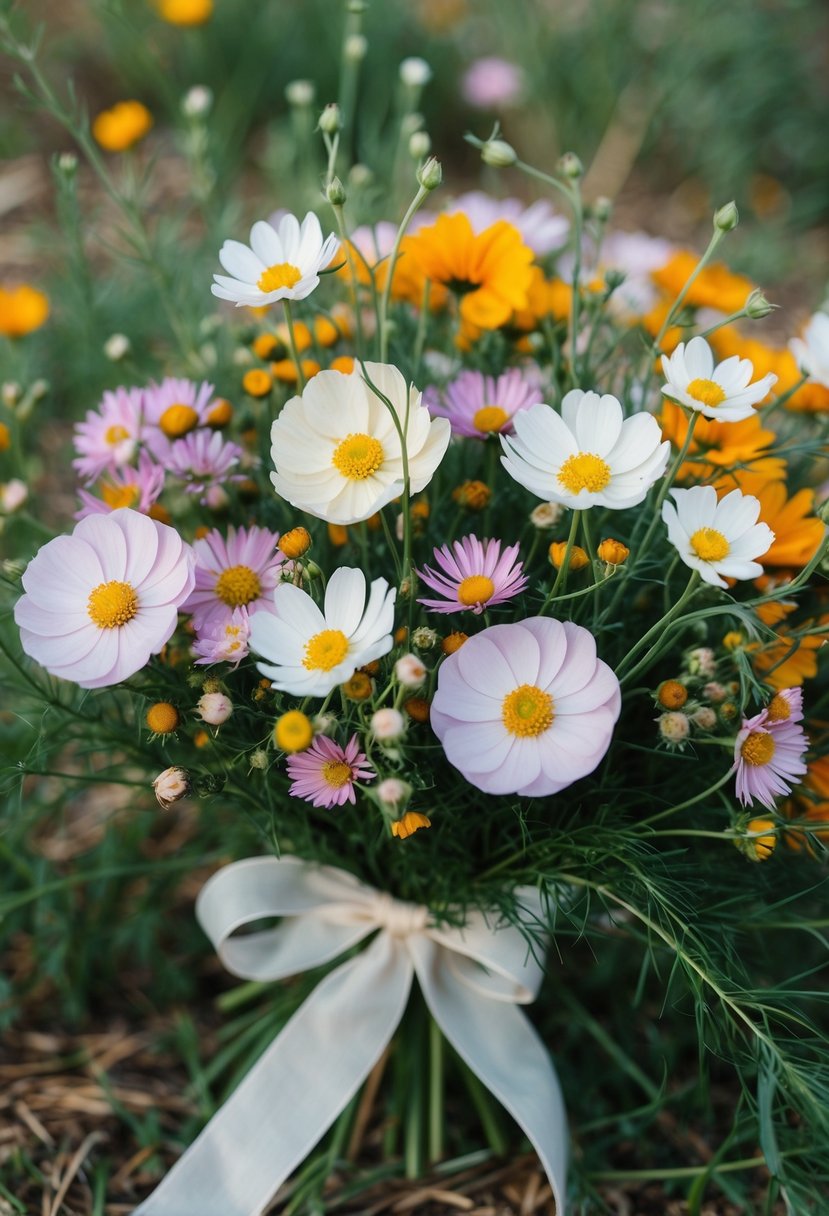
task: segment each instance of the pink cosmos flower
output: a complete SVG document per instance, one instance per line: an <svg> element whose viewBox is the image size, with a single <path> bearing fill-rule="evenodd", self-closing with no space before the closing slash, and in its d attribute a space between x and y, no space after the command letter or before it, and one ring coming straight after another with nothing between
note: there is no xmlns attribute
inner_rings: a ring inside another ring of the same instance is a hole
<svg viewBox="0 0 829 1216"><path fill-rule="evenodd" d="M75 425L74 447L79 456L72 462L75 469L90 483L102 473L122 467L131 461L141 438L144 395L144 389L119 387L113 391L105 391L98 411L88 411L85 420Z"/></svg>
<svg viewBox="0 0 829 1216"><path fill-rule="evenodd" d="M146 515L162 493L165 479L164 469L156 463L147 451L140 451L138 469L128 465L118 472L111 471L99 487L102 498L83 490L77 491L83 505L74 517L79 520L93 514L105 514L124 506L131 507Z"/></svg>
<svg viewBox="0 0 829 1216"><path fill-rule="evenodd" d="M117 684L145 666L151 655L159 652L174 632L179 608L194 588L193 554L175 530L133 510L123 508L106 515L92 515L79 522L70 536L59 536L42 547L28 566L22 580L26 594L16 603L14 613L24 651L52 674L91 689Z"/></svg>
<svg viewBox="0 0 829 1216"><path fill-rule="evenodd" d="M347 801L355 805L354 781L371 780L377 775L368 764L366 755L359 750L358 737L355 733L344 749L328 736L318 735L309 748L302 752L289 756L287 760L287 771L293 782L289 789L289 795L307 800L317 807L341 806Z"/></svg>
<svg viewBox="0 0 829 1216"><path fill-rule="evenodd" d="M180 478L186 483L185 488L186 492L204 496L211 486L232 481L242 480L243 475L239 473L230 474L230 470L238 464L244 453L238 445L223 439L221 433L200 429L171 444L165 460L167 471Z"/></svg>
<svg viewBox="0 0 829 1216"><path fill-rule="evenodd" d="M799 723L802 718L802 693L800 689L785 689L778 693L766 708L752 718L745 719L735 740L736 792L742 805L753 805L755 800L772 810L777 796L788 794L808 769L803 759L809 740Z"/></svg>
<svg viewBox="0 0 829 1216"><path fill-rule="evenodd" d="M522 563L515 560L519 549L518 543L508 547L501 553L501 541L496 539L482 541L471 535L453 543L451 550L447 544L433 552L440 571L427 566L417 574L429 588L444 597L439 599L420 598L418 602L428 609L439 612L450 613L471 609L478 616L485 609L513 598L525 589L529 580L523 573Z"/></svg>
<svg viewBox="0 0 829 1216"><path fill-rule="evenodd" d="M556 793L594 770L606 752L622 705L618 680L609 667L596 656L595 638L586 628L570 623L536 616L514 624L495 625L468 639L462 647L441 664L430 720L448 759L472 785L488 793L542 797Z"/></svg>
<svg viewBox="0 0 829 1216"><path fill-rule="evenodd" d="M569 230L569 221L556 211L546 199L537 200L529 205L517 198L496 199L482 191L469 191L455 199L446 209L447 214L462 212L467 216L475 234L479 234L501 219L507 221L519 230L524 244L529 247L540 257L562 248L566 243Z"/></svg>
<svg viewBox="0 0 829 1216"><path fill-rule="evenodd" d="M536 367L525 370L514 368L506 371L496 378L471 370L463 371L441 391L431 388L424 393L424 399L432 416L448 418L453 434L471 438L484 439L495 433L514 434L513 417L518 412L544 400L538 384L540 374Z"/></svg>
<svg viewBox="0 0 829 1216"><path fill-rule="evenodd" d="M206 382L199 383L183 378L165 377L160 384L153 383L146 389L145 404L145 441L158 459L163 461L168 454L172 442L183 437L197 428L206 426L210 408L214 401L214 386Z"/></svg>
<svg viewBox="0 0 829 1216"><path fill-rule="evenodd" d="M250 653L248 643L250 628L247 613L244 608L234 608L229 619L215 617L207 620L198 631L192 649L197 656L196 665L208 665L220 662L229 662L235 666Z"/></svg>
<svg viewBox="0 0 829 1216"><path fill-rule="evenodd" d="M226 540L216 528L194 543L195 563L195 587L182 609L193 614L195 628L200 635L211 633L214 626L222 627L230 623L235 611L241 611L245 622L249 614L259 610L274 612L273 591L279 582L283 557L276 551L279 535L265 528L256 527L236 529L230 526Z"/></svg>
<svg viewBox="0 0 829 1216"><path fill-rule="evenodd" d="M470 105L483 109L507 108L520 102L525 92L525 77L521 67L498 56L481 57L473 62L462 78L461 89L463 97Z"/></svg>

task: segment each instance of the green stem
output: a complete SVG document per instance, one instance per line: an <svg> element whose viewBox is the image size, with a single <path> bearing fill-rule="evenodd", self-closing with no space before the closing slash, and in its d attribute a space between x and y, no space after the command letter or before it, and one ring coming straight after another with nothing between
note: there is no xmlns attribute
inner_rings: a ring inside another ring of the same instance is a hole
<svg viewBox="0 0 829 1216"><path fill-rule="evenodd" d="M572 295L570 315L570 367L572 387L577 388L581 385L578 370L578 353L577 344L579 331L581 299L581 282L583 210L580 187L577 180L569 193L573 212L574 258L572 280Z"/></svg>
<svg viewBox="0 0 829 1216"><path fill-rule="evenodd" d="M430 1015L429 1022L429 1038L430 1060L429 1087L428 1150L428 1158L431 1165L438 1161L444 1156L444 1044L442 1032L434 1019Z"/></svg>
<svg viewBox="0 0 829 1216"><path fill-rule="evenodd" d="M647 631L643 637L635 644L619 664L616 674L623 682L631 679L648 665L650 650L646 653L644 657L626 676L621 675L630 665L634 657L648 646L653 639L657 638L660 644L666 627L679 615L682 609L696 591L700 580L700 576L698 570L693 570L685 589L675 605Z"/></svg>
<svg viewBox="0 0 829 1216"><path fill-rule="evenodd" d="M295 336L292 310L290 301L286 298L282 300L288 334L289 345L291 353L292 359L295 365L297 374L297 384L300 396L304 391L305 383L302 366L300 360Z"/></svg>
<svg viewBox="0 0 829 1216"><path fill-rule="evenodd" d="M724 786L733 777L730 769L715 783L701 792L678 804L668 808L639 822L638 827L645 827L679 812L685 810L710 797Z"/></svg>
<svg viewBox="0 0 829 1216"><path fill-rule="evenodd" d="M559 585L566 587L566 574L579 523L581 512L573 509L572 519L564 556L551 589L539 610L539 615L544 615L549 605L555 598Z"/></svg>
<svg viewBox="0 0 829 1216"><path fill-rule="evenodd" d="M397 232L390 256L388 260L387 276L380 302L379 323L379 362L386 363L388 355L388 310L395 268L399 253L400 244L414 215L430 192L424 187L420 185L418 191L409 207Z"/></svg>
<svg viewBox="0 0 829 1216"><path fill-rule="evenodd" d="M725 234L722 229L715 227L709 245L684 285L674 303L666 316L653 344L653 350L658 354L662 340L682 306L692 285L705 267L710 261L715 251Z"/></svg>
<svg viewBox="0 0 829 1216"><path fill-rule="evenodd" d="M358 284L351 243L348 238L344 220L344 213L342 205L332 205L334 211L341 242L346 255L350 279L350 290L356 325L358 354L360 362L365 362L366 350L359 296Z"/></svg>

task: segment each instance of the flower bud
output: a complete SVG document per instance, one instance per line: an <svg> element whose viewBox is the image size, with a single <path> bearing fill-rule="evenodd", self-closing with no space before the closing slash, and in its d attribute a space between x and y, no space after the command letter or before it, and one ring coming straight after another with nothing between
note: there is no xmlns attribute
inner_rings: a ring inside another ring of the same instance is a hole
<svg viewBox="0 0 829 1216"><path fill-rule="evenodd" d="M669 679L661 683L657 690L656 699L664 709L675 710L682 708L688 700L688 692L686 687L677 680Z"/></svg>
<svg viewBox="0 0 829 1216"><path fill-rule="evenodd" d="M766 816L750 818L745 824L743 830L746 834L735 839L734 843L747 859L756 862L767 860L773 852L776 845L777 839L774 821Z"/></svg>
<svg viewBox="0 0 829 1216"><path fill-rule="evenodd" d="M392 835L400 839L405 839L413 834L421 828L427 828L431 826L431 820L423 813L409 811L398 820L392 822L391 827Z"/></svg>
<svg viewBox="0 0 829 1216"><path fill-rule="evenodd" d="M105 342L103 348L105 356L112 361L117 362L124 358L130 352L131 346L129 338L125 335L121 333L114 333Z"/></svg>
<svg viewBox="0 0 829 1216"><path fill-rule="evenodd" d="M442 651L446 656L456 653L468 639L468 635L460 631L454 631L445 637L441 644Z"/></svg>
<svg viewBox="0 0 829 1216"><path fill-rule="evenodd" d="M481 149L481 158L485 164L497 168L505 168L514 165L518 159L516 151L510 144L503 140L496 139L487 141Z"/></svg>
<svg viewBox="0 0 829 1216"><path fill-rule="evenodd" d="M415 629L412 635L412 642L418 649L425 650L429 650L435 647L440 640L440 636L435 630L428 627L420 627Z"/></svg>
<svg viewBox="0 0 829 1216"><path fill-rule="evenodd" d="M57 168L65 177L69 178L73 177L77 171L79 162L77 155L73 152L65 152L58 155L57 160Z"/></svg>
<svg viewBox="0 0 829 1216"><path fill-rule="evenodd" d="M374 737L381 742L389 742L398 740L405 732L406 726L404 717L398 710L391 708L385 708L376 711L372 716L370 725Z"/></svg>
<svg viewBox="0 0 829 1216"><path fill-rule="evenodd" d="M340 686L344 695L351 700L359 702L370 698L373 690L371 678L366 672L356 671L349 679Z"/></svg>
<svg viewBox="0 0 829 1216"><path fill-rule="evenodd" d="M715 674L716 668L716 657L714 651L709 647L698 647L687 652L685 659L689 674L708 679Z"/></svg>
<svg viewBox="0 0 829 1216"><path fill-rule="evenodd" d="M751 319L761 319L767 316L778 307L769 302L763 292L759 289L754 289L749 295L744 306L744 311L746 316Z"/></svg>
<svg viewBox="0 0 829 1216"><path fill-rule="evenodd" d="M190 88L183 98L181 104L181 109L184 116L191 119L205 118L212 108L214 97L212 90L204 85L197 85Z"/></svg>
<svg viewBox="0 0 829 1216"><path fill-rule="evenodd" d="M417 172L417 179L421 186L426 190L431 191L435 189L441 184L442 178L442 170L440 162L434 157L430 157Z"/></svg>
<svg viewBox="0 0 829 1216"><path fill-rule="evenodd" d="M156 702L146 711L145 720L148 729L155 734L169 734L176 730L180 721L180 717L176 708L170 702Z"/></svg>
<svg viewBox="0 0 829 1216"><path fill-rule="evenodd" d="M394 672L397 679L405 688L418 688L424 683L428 675L428 670L419 658L415 655L410 653L402 656L394 665Z"/></svg>
<svg viewBox="0 0 829 1216"><path fill-rule="evenodd" d="M397 778L388 778L383 780L376 786L374 791L381 803L391 808L399 808L411 795L413 791L411 785L404 781Z"/></svg>
<svg viewBox="0 0 829 1216"><path fill-rule="evenodd" d="M571 571L577 571L589 565L589 557L582 547L575 545L571 548L568 567ZM548 553L549 559L556 569L560 569L564 563L567 549L567 542L553 542L549 547Z"/></svg>
<svg viewBox="0 0 829 1216"><path fill-rule="evenodd" d="M409 155L415 160L420 160L427 156L431 149L431 140L427 132L423 131L414 131L409 139L408 146Z"/></svg>
<svg viewBox="0 0 829 1216"><path fill-rule="evenodd" d="M295 559L305 554L311 546L312 538L306 527L298 526L282 534L277 547L288 559Z"/></svg>
<svg viewBox="0 0 829 1216"><path fill-rule="evenodd" d="M203 695L198 702L197 709L202 720L213 726L218 726L224 723L231 715L233 711L233 704L227 696L219 692L211 692Z"/></svg>
<svg viewBox="0 0 829 1216"><path fill-rule="evenodd" d="M611 217L613 206L612 201L608 198L604 196L597 197L592 205L592 214L600 223L606 223Z"/></svg>
<svg viewBox="0 0 829 1216"><path fill-rule="evenodd" d="M343 184L339 177L335 176L328 184L326 188L326 194L327 200L331 205L336 207L345 205L346 199L346 192Z"/></svg>
<svg viewBox="0 0 829 1216"><path fill-rule="evenodd" d="M285 98L292 107L307 107L312 105L315 97L315 85L311 80L303 79L298 79L288 83L285 88Z"/></svg>
<svg viewBox="0 0 829 1216"><path fill-rule="evenodd" d="M22 507L28 498L28 488L25 482L17 478L13 478L4 484L0 484L0 513L10 514Z"/></svg>
<svg viewBox="0 0 829 1216"><path fill-rule="evenodd" d="M374 174L370 167L361 163L356 163L350 168L348 176L350 185L356 190L364 189L371 184L374 179Z"/></svg>
<svg viewBox="0 0 829 1216"><path fill-rule="evenodd" d="M572 180L576 180L582 177L584 172L583 164L577 155L572 152L566 152L560 157L557 167L559 172L564 176Z"/></svg>
<svg viewBox="0 0 829 1216"><path fill-rule="evenodd" d="M336 134L341 128L341 116L339 106L335 103L330 103L325 106L319 117L318 126L323 133L330 135Z"/></svg>
<svg viewBox="0 0 829 1216"><path fill-rule="evenodd" d="M432 78L432 69L428 62L422 58L413 56L405 59L399 64L399 76L402 83L411 88L423 88Z"/></svg>
<svg viewBox="0 0 829 1216"><path fill-rule="evenodd" d="M368 48L368 42L365 36L361 34L350 34L345 41L343 51L344 56L349 62L356 63L360 62L365 58Z"/></svg>
<svg viewBox="0 0 829 1216"><path fill-rule="evenodd" d="M663 714L657 719L660 735L667 742L673 744L681 744L688 738L690 731L690 723L688 717L680 712L668 712Z"/></svg>
<svg viewBox="0 0 829 1216"><path fill-rule="evenodd" d="M22 387L18 382L12 381L5 381L0 389L0 398L5 406L11 409L15 407L20 400L23 394Z"/></svg>
<svg viewBox="0 0 829 1216"><path fill-rule="evenodd" d="M738 210L734 201L730 201L715 212L714 219L714 227L722 232L728 232L733 230L739 224L739 215Z"/></svg>
<svg viewBox="0 0 829 1216"><path fill-rule="evenodd" d="M267 753L264 749L258 748L250 755L249 760L251 768L262 771L266 770L269 766L270 761Z"/></svg>
<svg viewBox="0 0 829 1216"><path fill-rule="evenodd" d="M629 548L617 540L611 538L607 538L600 543L597 552L598 558L611 566L615 566L623 564L629 556L630 552Z"/></svg>
<svg viewBox="0 0 829 1216"><path fill-rule="evenodd" d="M166 809L183 798L190 792L191 786L189 774L185 769L178 767L169 767L163 771L153 780L152 785L159 806Z"/></svg>
<svg viewBox="0 0 829 1216"><path fill-rule="evenodd" d="M691 714L691 720L695 725L701 729L709 731L714 729L717 723L717 716L714 710L709 706L701 706Z"/></svg>
<svg viewBox="0 0 829 1216"><path fill-rule="evenodd" d="M541 502L530 514L529 519L533 526L541 531L554 527L561 517L565 509L561 504L554 502Z"/></svg>

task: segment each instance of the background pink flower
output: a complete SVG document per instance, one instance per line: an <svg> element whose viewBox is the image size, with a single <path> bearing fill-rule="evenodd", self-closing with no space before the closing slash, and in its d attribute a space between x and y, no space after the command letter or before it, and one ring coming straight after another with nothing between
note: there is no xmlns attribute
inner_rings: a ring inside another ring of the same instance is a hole
<svg viewBox="0 0 829 1216"><path fill-rule="evenodd" d="M366 755L359 750L358 736L354 735L344 748L327 736L319 735L305 751L289 756L286 765L288 774L293 780L289 793L310 802L317 807L341 806L346 802L357 803L353 785L356 780L372 780L376 775L368 764Z"/></svg>

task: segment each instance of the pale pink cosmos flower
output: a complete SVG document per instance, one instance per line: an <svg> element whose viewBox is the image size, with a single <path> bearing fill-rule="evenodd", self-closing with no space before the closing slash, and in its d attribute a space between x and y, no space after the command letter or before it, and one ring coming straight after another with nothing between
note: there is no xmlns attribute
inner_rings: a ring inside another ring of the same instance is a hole
<svg viewBox="0 0 829 1216"><path fill-rule="evenodd" d="M183 437L199 427L205 427L210 409L216 400L214 386L207 382L197 383L188 379L172 377L166 377L159 383L153 383L146 388L145 403L145 442L158 459L163 460L168 455L172 442Z"/></svg>
<svg viewBox="0 0 829 1216"><path fill-rule="evenodd" d="M371 781L377 775L368 764L367 757L359 748L358 737L355 733L344 748L327 736L321 735L316 737L309 748L302 752L289 756L286 765L288 774L293 782L289 789L290 795L310 802L317 807L343 806L346 802L355 803L354 781Z"/></svg>
<svg viewBox="0 0 829 1216"><path fill-rule="evenodd" d="M491 434L514 434L513 418L516 413L542 401L543 395L539 386L541 373L535 366L525 369L511 368L497 377L488 376L478 371L464 370L442 390L431 388L424 391L424 399L432 416L448 418L454 435L484 440Z"/></svg>
<svg viewBox="0 0 829 1216"><path fill-rule="evenodd" d="M195 628L200 635L230 622L236 610L241 612L245 620L254 611L274 612L273 592L280 580L283 557L276 549L280 534L257 526L236 529L230 526L226 539L216 528L194 542L195 566L195 587L182 609L193 614Z"/></svg>
<svg viewBox="0 0 829 1216"><path fill-rule="evenodd" d="M75 425L74 446L78 456L72 463L77 472L90 483L104 472L114 470L130 463L141 439L143 414L144 390L138 387L128 388L120 387L114 390L104 392L98 411L88 411L85 420Z"/></svg>
<svg viewBox="0 0 829 1216"><path fill-rule="evenodd" d="M495 625L472 637L441 665L430 720L448 759L473 786L487 793L543 797L554 794L593 771L607 751L621 706L619 683L613 671L597 657L595 639L587 629L571 623L536 616L514 624Z"/></svg>
<svg viewBox="0 0 829 1216"><path fill-rule="evenodd" d="M448 215L460 212L466 215L475 234L479 234L500 220L511 223L521 234L523 243L541 257L560 249L566 244L569 231L569 221L554 209L547 199L541 199L529 204L517 198L512 197L497 199L481 191L469 191L454 199L445 210Z"/></svg>
<svg viewBox="0 0 829 1216"><path fill-rule="evenodd" d="M248 655L250 628L246 611L242 608L234 608L229 619L214 618L207 621L198 630L192 648L197 657L196 665L208 665L220 662L228 662L235 666Z"/></svg>
<svg viewBox="0 0 829 1216"><path fill-rule="evenodd" d="M202 502L206 493L212 486L243 479L243 474L230 472L240 461L244 454L242 448L229 441L225 441L220 433L200 429L171 444L165 462L167 471L185 481L185 492L202 495Z"/></svg>
<svg viewBox="0 0 829 1216"><path fill-rule="evenodd" d="M464 73L461 84L461 91L464 98L470 105L483 109L507 108L518 104L523 98L527 86L523 70L516 64L498 56L488 56L476 59Z"/></svg>
<svg viewBox="0 0 829 1216"><path fill-rule="evenodd" d="M24 651L52 674L91 689L117 684L145 666L151 655L159 652L175 631L179 609L194 587L193 554L174 529L125 507L106 515L92 515L79 522L71 535L57 537L39 550L21 578L26 594L16 603L14 613Z"/></svg>
<svg viewBox="0 0 829 1216"><path fill-rule="evenodd" d="M155 462L145 449L139 453L138 468L126 465L119 471L110 471L99 487L101 498L84 490L77 491L83 505L74 517L79 520L93 514L107 514L116 509L127 506L147 515L164 489L165 474L163 467Z"/></svg>
<svg viewBox="0 0 829 1216"><path fill-rule="evenodd" d="M434 558L440 569L436 570L428 566L416 572L425 585L443 597L438 599L421 598L417 601L429 610L446 613L469 610L479 616L486 608L502 603L521 593L528 584L528 578L524 576L522 563L516 559L520 547L517 543L501 551L501 540L494 539L481 541L472 534L460 540L433 550Z"/></svg>
<svg viewBox="0 0 829 1216"><path fill-rule="evenodd" d="M803 701L790 695L801 690L790 689L776 695L769 706L753 717L745 720L735 740L734 753L736 773L736 794L742 805L753 805L756 800L769 809L773 809L776 797L788 794L808 770L803 758L808 746L808 738L796 718ZM789 716L778 716L788 711Z"/></svg>

